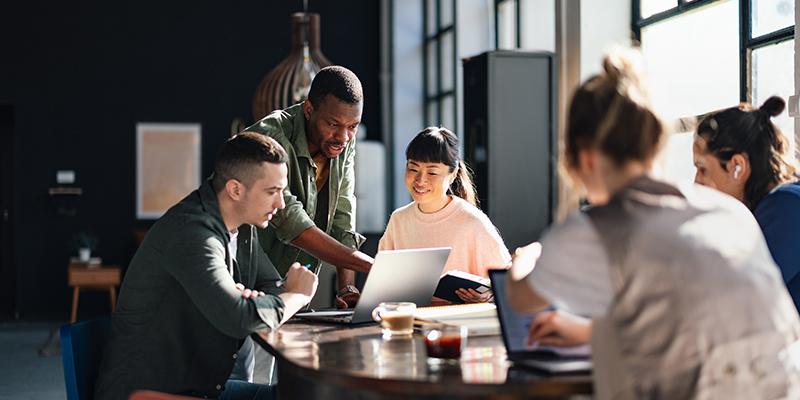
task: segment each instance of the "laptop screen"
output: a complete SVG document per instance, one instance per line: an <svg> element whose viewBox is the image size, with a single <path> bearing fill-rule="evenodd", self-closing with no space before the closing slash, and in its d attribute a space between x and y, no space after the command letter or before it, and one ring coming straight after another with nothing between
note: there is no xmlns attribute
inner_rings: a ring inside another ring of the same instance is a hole
<svg viewBox="0 0 800 400"><path fill-rule="evenodd" d="M382 302L408 301L416 303L418 307L428 307L451 250L451 247L431 248L379 251L365 282L360 298L352 314L352 318L344 321L339 311L300 313L295 315L300 318L324 319L332 322L357 323L374 322L372 315L372 310Z"/></svg>
<svg viewBox="0 0 800 400"><path fill-rule="evenodd" d="M525 345L530 324L537 313L518 313L511 307L507 299L505 283L507 270L490 270L489 274L494 292L494 296L504 344L506 348L509 359L524 366L531 367L551 373L585 373L592 370L592 362L589 358L591 350L588 344L582 346L559 348L552 346L539 346L535 348L530 348Z"/></svg>
<svg viewBox="0 0 800 400"><path fill-rule="evenodd" d="M506 297L505 284L507 270L490 270L489 272L499 319L504 343L508 353L516 353L529 351L526 347L524 343L527 336L528 328L536 313L532 313L522 314L515 311L510 305Z"/></svg>

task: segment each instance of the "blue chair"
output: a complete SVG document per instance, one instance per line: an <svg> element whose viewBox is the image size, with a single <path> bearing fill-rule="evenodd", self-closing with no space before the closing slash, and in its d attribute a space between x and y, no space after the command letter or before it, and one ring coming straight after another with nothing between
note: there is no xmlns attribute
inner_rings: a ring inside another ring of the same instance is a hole
<svg viewBox="0 0 800 400"><path fill-rule="evenodd" d="M94 386L98 375L99 369L111 322L111 316L107 315L86 321L61 326L60 333L63 365L67 396L67 400L91 400L94 396Z"/></svg>

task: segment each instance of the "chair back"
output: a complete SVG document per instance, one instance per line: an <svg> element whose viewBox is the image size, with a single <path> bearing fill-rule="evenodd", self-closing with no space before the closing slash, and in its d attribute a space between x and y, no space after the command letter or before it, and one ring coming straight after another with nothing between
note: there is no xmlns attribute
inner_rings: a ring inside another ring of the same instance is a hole
<svg viewBox="0 0 800 400"><path fill-rule="evenodd" d="M169 394L146 390L137 390L131 394L128 398L128 400L191 400L195 398Z"/></svg>
<svg viewBox="0 0 800 400"><path fill-rule="evenodd" d="M98 375L104 349L106 344L112 316L108 315L85 321L61 326L60 330L63 366L67 396L67 400L91 400L94 396L94 386Z"/></svg>

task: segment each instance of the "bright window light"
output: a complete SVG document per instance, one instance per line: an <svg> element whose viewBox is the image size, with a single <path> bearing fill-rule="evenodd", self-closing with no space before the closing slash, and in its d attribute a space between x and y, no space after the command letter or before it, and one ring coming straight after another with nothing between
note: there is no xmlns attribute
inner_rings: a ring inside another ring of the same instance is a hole
<svg viewBox="0 0 800 400"><path fill-rule="evenodd" d="M643 28L641 34L643 52L648 73L654 108L667 120L697 115L718 109L734 106L739 103L739 60L738 1L730 0L713 4Z"/></svg>

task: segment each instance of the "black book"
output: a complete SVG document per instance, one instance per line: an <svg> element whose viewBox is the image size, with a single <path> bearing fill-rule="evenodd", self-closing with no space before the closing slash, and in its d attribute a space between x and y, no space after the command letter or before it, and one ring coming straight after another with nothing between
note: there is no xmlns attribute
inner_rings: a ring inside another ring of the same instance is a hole
<svg viewBox="0 0 800 400"><path fill-rule="evenodd" d="M456 293L456 289L463 288L467 289L470 288L475 290L479 293L483 293L491 289L491 285L489 279L465 272L455 270L451 270L441 277L435 291L434 296L451 302L455 304L463 304L464 302Z"/></svg>

